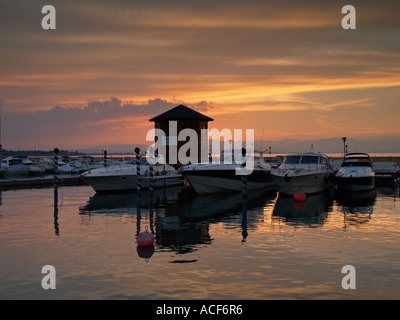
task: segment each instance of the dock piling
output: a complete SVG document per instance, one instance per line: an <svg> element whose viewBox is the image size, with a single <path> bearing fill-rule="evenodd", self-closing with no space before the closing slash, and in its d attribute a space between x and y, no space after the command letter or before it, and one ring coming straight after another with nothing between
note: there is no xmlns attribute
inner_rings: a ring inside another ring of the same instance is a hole
<svg viewBox="0 0 400 320"><path fill-rule="evenodd" d="M151 164L149 164L150 179L149 186L150 193L152 194L154 189L154 180L153 165Z"/></svg>
<svg viewBox="0 0 400 320"><path fill-rule="evenodd" d="M54 160L53 164L54 172L53 174L54 178L54 187L55 189L58 188L58 156L59 150L60 149L56 148L54 150Z"/></svg>
<svg viewBox="0 0 400 320"><path fill-rule="evenodd" d="M242 191L243 197L247 198L248 191L247 190L247 176L246 174L242 174L241 179L242 177ZM244 148L242 148L242 157L245 159L246 153L246 149ZM244 160L242 164L241 163L242 170L245 170L246 168L246 161Z"/></svg>
<svg viewBox="0 0 400 320"><path fill-rule="evenodd" d="M58 157L59 149L55 147L54 152L54 163L53 161L54 169L54 225L55 235L59 235L58 213Z"/></svg>
<svg viewBox="0 0 400 320"><path fill-rule="evenodd" d="M149 174L150 174L149 189L152 197L153 194L154 186L154 174L153 170L154 170L153 164L150 160L149 165ZM150 151L152 155L154 151L152 147L150 147Z"/></svg>
<svg viewBox="0 0 400 320"><path fill-rule="evenodd" d="M137 178L137 193L140 194L141 190L141 181L140 164L140 148L136 147L135 150L136 156L136 160Z"/></svg>

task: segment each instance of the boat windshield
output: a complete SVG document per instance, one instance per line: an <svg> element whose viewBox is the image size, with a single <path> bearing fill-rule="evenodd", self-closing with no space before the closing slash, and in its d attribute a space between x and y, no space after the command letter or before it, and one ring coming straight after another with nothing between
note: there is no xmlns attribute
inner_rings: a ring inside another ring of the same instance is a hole
<svg viewBox="0 0 400 320"><path fill-rule="evenodd" d="M285 161L285 164L317 164L325 162L323 160L319 161L320 156L288 156Z"/></svg>
<svg viewBox="0 0 400 320"><path fill-rule="evenodd" d="M301 156L289 156L285 159L284 163L287 164L299 164L301 159Z"/></svg>
<svg viewBox="0 0 400 320"><path fill-rule="evenodd" d="M135 159L131 160L128 160L124 162L126 164L135 165L137 164L137 160ZM144 165L149 166L149 164L146 160L140 159L140 165Z"/></svg>
<svg viewBox="0 0 400 320"><path fill-rule="evenodd" d="M10 165L18 165L23 164L22 160L20 159L11 159L9 162Z"/></svg>
<svg viewBox="0 0 400 320"><path fill-rule="evenodd" d="M301 164L318 164L319 162L319 157L311 156L303 156L301 160Z"/></svg>
<svg viewBox="0 0 400 320"><path fill-rule="evenodd" d="M347 160L343 162L342 167L371 167L371 163L367 160L361 160L361 159L358 161L354 159L350 159L352 160Z"/></svg>

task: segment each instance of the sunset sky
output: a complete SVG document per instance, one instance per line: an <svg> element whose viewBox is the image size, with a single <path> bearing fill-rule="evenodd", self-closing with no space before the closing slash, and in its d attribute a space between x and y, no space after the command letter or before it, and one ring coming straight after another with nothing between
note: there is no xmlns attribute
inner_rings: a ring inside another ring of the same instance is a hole
<svg viewBox="0 0 400 320"><path fill-rule="evenodd" d="M305 140L335 137L376 138L400 136L400 4L399 0L327 1L264 0L256 1L187 0L139 1L120 0L66 1L2 0L0 6L0 90L1 142L6 149L78 149L96 145L145 143L146 132L154 126L148 119L182 103L215 119L209 128L255 129L255 139L279 140L286 138ZM41 9L46 3L56 7L56 30L43 30ZM351 3L356 9L356 30L343 30L341 7Z"/></svg>

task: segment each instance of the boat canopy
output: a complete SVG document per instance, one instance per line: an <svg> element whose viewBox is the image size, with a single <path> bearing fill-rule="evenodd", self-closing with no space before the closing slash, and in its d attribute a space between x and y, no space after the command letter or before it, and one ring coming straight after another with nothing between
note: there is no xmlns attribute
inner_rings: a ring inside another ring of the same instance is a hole
<svg viewBox="0 0 400 320"><path fill-rule="evenodd" d="M23 165L23 163L22 159L18 158L14 158L12 159L4 159L2 162L2 163L7 164L11 166L16 165Z"/></svg>
<svg viewBox="0 0 400 320"><path fill-rule="evenodd" d="M301 155L288 155L284 161L284 164L326 164L328 163L327 159L323 155L317 154L303 154Z"/></svg>
<svg viewBox="0 0 400 320"><path fill-rule="evenodd" d="M345 155L343 162L341 166L344 167L372 167L372 163L371 159L369 155L364 153L351 153Z"/></svg>

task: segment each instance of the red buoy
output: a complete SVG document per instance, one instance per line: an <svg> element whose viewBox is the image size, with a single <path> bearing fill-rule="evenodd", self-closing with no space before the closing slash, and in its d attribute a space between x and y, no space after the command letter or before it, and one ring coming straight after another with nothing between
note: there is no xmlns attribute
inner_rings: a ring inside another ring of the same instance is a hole
<svg viewBox="0 0 400 320"><path fill-rule="evenodd" d="M141 247L152 246L154 245L154 241L155 241L154 237L150 232L146 231L142 232L137 236L137 245Z"/></svg>
<svg viewBox="0 0 400 320"><path fill-rule="evenodd" d="M295 193L294 196L294 200L298 202L304 202L306 199L306 194L303 192L301 191L299 191Z"/></svg>

